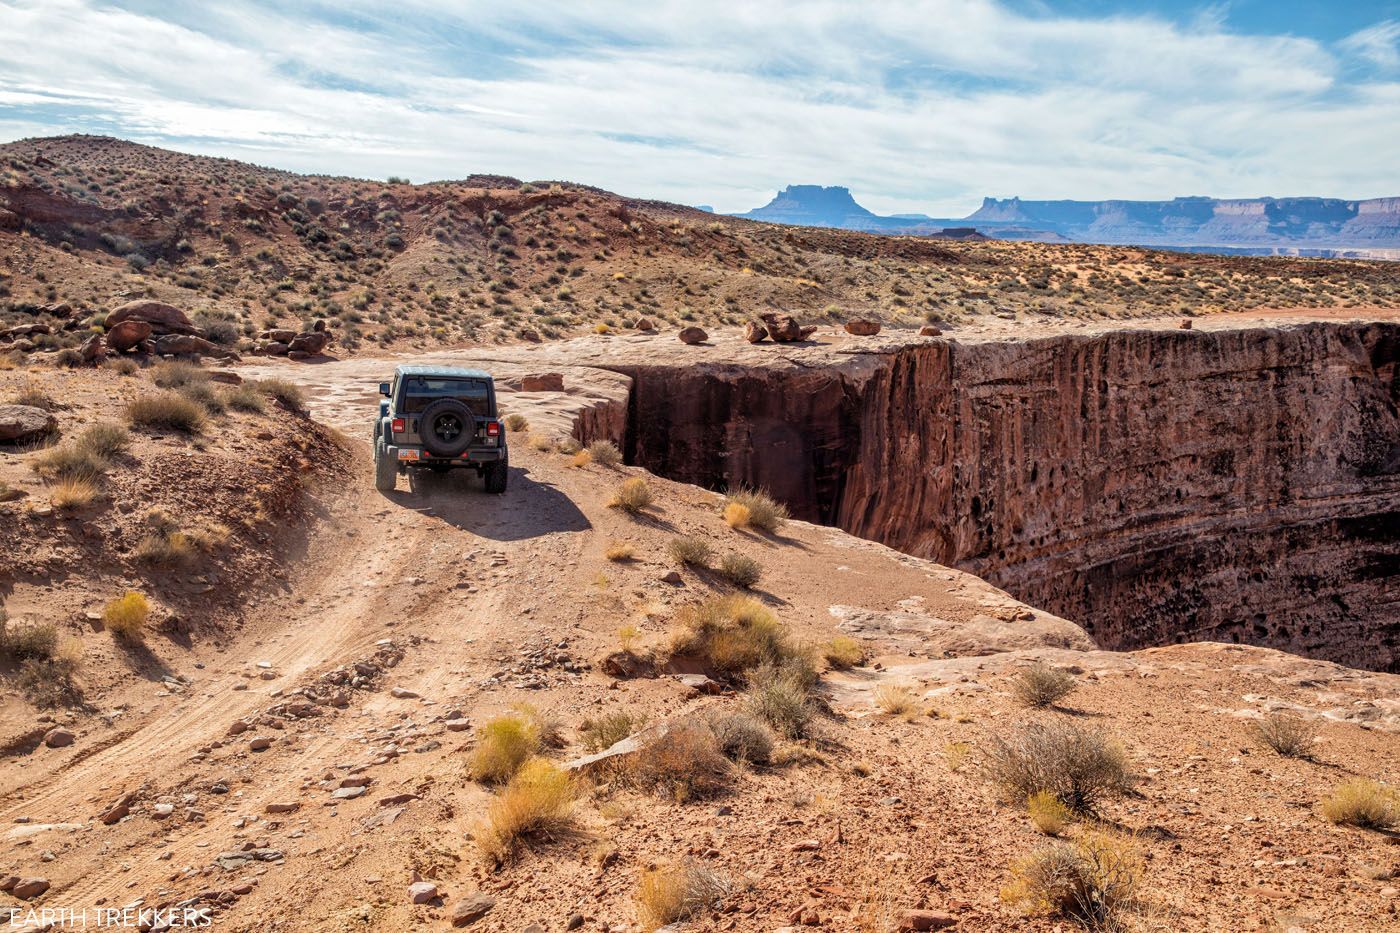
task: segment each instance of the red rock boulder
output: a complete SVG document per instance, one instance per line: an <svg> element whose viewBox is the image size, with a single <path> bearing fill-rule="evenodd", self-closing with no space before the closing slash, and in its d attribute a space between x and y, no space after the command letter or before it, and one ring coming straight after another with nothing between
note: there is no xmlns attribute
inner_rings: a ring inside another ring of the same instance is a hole
<svg viewBox="0 0 1400 933"><path fill-rule="evenodd" d="M127 352L135 348L143 341L153 335L153 329L151 324L142 320L129 319L118 323L108 330L106 337L108 348L115 352Z"/></svg>
<svg viewBox="0 0 1400 933"><path fill-rule="evenodd" d="M682 329L678 334L678 338L684 343L688 345L695 345L705 342L708 338L707 332L698 327L691 326Z"/></svg>
<svg viewBox="0 0 1400 933"><path fill-rule="evenodd" d="M132 320L147 322L156 334L176 334L201 335L201 331L195 326L184 312L178 308L161 302L146 300L138 300L121 305L109 314L104 323L105 328L109 331L122 322Z"/></svg>
<svg viewBox="0 0 1400 933"><path fill-rule="evenodd" d="M544 391L551 391L560 392L564 391L564 383L562 373L542 373L522 376L521 390L529 392Z"/></svg>
<svg viewBox="0 0 1400 933"><path fill-rule="evenodd" d="M844 327L847 333L856 336L873 336L879 334L881 329L880 323L876 321L865 319L856 319L847 322Z"/></svg>

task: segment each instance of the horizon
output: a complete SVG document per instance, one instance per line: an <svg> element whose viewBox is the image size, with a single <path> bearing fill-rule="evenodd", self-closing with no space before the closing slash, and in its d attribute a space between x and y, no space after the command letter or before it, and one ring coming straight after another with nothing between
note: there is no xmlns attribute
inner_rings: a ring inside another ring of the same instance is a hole
<svg viewBox="0 0 1400 933"><path fill-rule="evenodd" d="M883 2L854 13L840 4L774 4L705 16L680 3L659 3L639 12L608 2L581 8L549 2L522 11L408 0L388 15L369 3L272 5L248 0L203 9L171 10L148 0L125 2L0 0L13 39L0 53L0 139L87 133L305 173L440 180L479 173L566 180L636 196L741 213L763 205L797 177L848 188L874 213L965 217L987 197L1033 201L1168 201L1179 197L1369 199L1396 196L1388 152L1400 111L1400 0L1348 5L1342 12L1310 0L1146 3L1142 0L931 0L915 6Z"/></svg>

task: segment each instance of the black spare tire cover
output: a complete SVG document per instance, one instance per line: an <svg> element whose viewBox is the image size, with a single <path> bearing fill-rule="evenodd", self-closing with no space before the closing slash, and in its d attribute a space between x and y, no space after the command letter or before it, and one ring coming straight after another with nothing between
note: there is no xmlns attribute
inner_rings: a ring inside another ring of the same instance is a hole
<svg viewBox="0 0 1400 933"><path fill-rule="evenodd" d="M475 416L465 404L455 399L444 398L431 402L419 416L418 432L426 450L435 456L444 457L458 457L473 443L477 428Z"/></svg>

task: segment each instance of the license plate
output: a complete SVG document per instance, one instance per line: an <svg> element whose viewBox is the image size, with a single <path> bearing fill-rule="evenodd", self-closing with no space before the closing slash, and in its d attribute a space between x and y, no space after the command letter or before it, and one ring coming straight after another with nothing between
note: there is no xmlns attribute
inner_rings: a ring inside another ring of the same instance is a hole
<svg viewBox="0 0 1400 933"><path fill-rule="evenodd" d="M402 461L416 461L420 459L420 452L415 449L400 449L398 452L398 459Z"/></svg>

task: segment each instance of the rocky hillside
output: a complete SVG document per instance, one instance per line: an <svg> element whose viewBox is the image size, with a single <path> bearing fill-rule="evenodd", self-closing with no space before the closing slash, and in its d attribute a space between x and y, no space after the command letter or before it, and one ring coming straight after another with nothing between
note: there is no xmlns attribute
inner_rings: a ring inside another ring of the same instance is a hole
<svg viewBox="0 0 1400 933"><path fill-rule="evenodd" d="M993 315L1031 320L1192 313L1267 306L1400 305L1400 266L1355 262L1287 261L1177 255L1127 248L894 237L751 222L668 204L635 200L579 185L480 175L427 184L297 175L223 159L191 156L102 137L60 137L0 145L0 329L39 322L52 327L38 347L80 346L87 330L124 302L151 298L185 310L208 338L246 353L263 331L304 332L319 318L331 324L340 354L382 345L417 347L544 340L585 332L630 329L645 317L660 326L739 324L757 312L780 308L817 322L859 316L910 327L932 321L947 324Z"/></svg>

